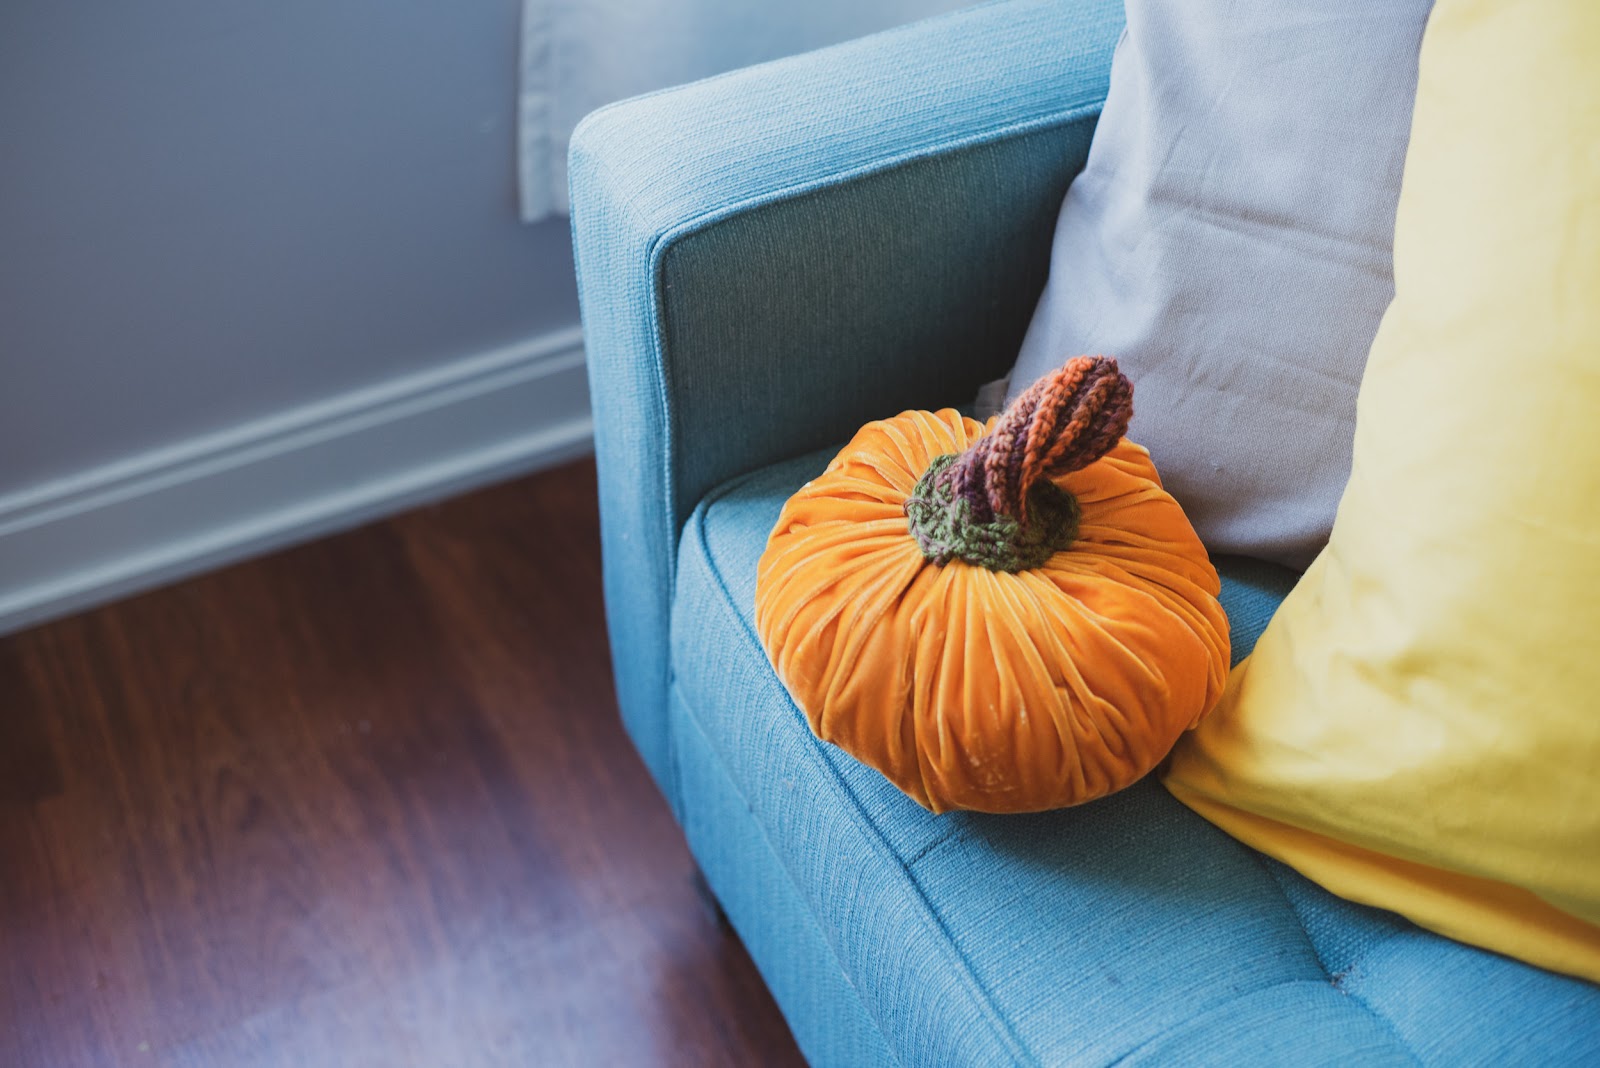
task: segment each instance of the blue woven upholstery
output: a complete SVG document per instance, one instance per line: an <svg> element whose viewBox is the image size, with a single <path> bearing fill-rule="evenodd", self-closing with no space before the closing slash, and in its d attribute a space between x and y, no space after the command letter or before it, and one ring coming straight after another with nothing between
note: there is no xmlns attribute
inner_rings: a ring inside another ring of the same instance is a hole
<svg viewBox="0 0 1600 1068"><path fill-rule="evenodd" d="M1219 832L1149 781L1086 807L1033 816L930 815L839 749L818 743L765 660L754 633L755 564L784 499L823 468L829 453L817 453L746 476L713 493L684 529L672 634L673 714L681 783L718 782L716 790L684 789L683 808L692 846L710 874L742 861L749 849L727 827L753 822L764 869L780 866L790 908L804 908L879 1036L904 1064L1302 1064L1600 1064L1600 989L1420 931L1392 914L1344 902ZM1293 574L1251 561L1224 560L1222 567L1238 656L1247 653ZM744 933L758 962L812 959L786 937ZM832 1018L790 1012L802 1043L825 1042L836 1030ZM867 1059L816 1056L817 1063L875 1063Z"/></svg>
<svg viewBox="0 0 1600 1068"><path fill-rule="evenodd" d="M596 424L608 620L623 721L683 825L692 848L813 1063L826 1065L1183 1064L1600 1064L1600 990L1432 937L1391 916L1340 901L1227 838L1149 783L1081 809L1030 817L929 816L866 768L816 741L770 670L751 630L755 562L781 503L862 422L901 410L959 402L1010 366L1045 278L1055 211L1088 150L1122 16L1118 0L1003 0L841 46L628 102L596 113L575 133L571 163L573 222ZM1268 566L1228 561L1225 598L1241 653L1264 625L1293 576Z"/></svg>

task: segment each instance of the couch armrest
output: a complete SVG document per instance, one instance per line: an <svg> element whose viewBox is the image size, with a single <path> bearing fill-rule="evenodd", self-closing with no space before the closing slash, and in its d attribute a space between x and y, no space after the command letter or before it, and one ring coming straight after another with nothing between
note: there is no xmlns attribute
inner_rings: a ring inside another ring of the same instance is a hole
<svg viewBox="0 0 1600 1068"><path fill-rule="evenodd" d="M1006 0L959 11L849 43L612 105L589 116L573 135L570 162L572 218L596 432L608 618L619 701L627 728L671 802L678 800L667 735L668 621L678 535L693 505L713 486L743 471L847 438L861 423L909 408L962 402L1012 362L1046 275L1053 223L1067 185L1082 165L1107 88L1111 53L1123 21L1121 0Z"/></svg>

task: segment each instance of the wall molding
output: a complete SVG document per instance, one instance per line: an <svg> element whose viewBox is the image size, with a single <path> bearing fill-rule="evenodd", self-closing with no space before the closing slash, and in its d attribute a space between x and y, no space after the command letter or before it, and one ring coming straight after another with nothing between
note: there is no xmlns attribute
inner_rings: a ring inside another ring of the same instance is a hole
<svg viewBox="0 0 1600 1068"><path fill-rule="evenodd" d="M140 454L0 496L0 635L227 563L361 523L461 491L580 456L591 449L591 427L580 328L574 327Z"/></svg>

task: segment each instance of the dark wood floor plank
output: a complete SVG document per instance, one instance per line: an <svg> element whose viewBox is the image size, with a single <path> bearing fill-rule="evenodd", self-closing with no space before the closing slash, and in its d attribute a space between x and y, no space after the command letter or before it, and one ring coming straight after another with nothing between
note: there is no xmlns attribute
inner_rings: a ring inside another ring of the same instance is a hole
<svg viewBox="0 0 1600 1068"><path fill-rule="evenodd" d="M274 555L0 640L0 874L0 1065L76 1068L91 1065L797 1065L793 1041L742 948L697 900L683 839L617 723L605 642L592 465L581 462Z"/></svg>

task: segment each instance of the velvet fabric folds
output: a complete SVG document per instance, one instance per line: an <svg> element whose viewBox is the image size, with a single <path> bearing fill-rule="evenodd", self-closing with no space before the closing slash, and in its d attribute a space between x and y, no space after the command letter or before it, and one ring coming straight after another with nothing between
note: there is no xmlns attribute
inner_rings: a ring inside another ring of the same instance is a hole
<svg viewBox="0 0 1600 1068"><path fill-rule="evenodd" d="M1129 785L1151 770L1216 703L1226 684L1230 642L1217 573L1179 505L1166 493L1145 449L1125 439L1089 466L1051 480L1077 498L1081 511L1077 539L1038 567L1010 573L955 560L941 566L927 559L908 530L905 502L935 457L964 451L984 434L987 426L950 410L913 411L866 425L826 468L786 503L759 564L756 599L757 631L782 681L821 739L843 747L930 810L1038 811L1086 802Z"/></svg>

